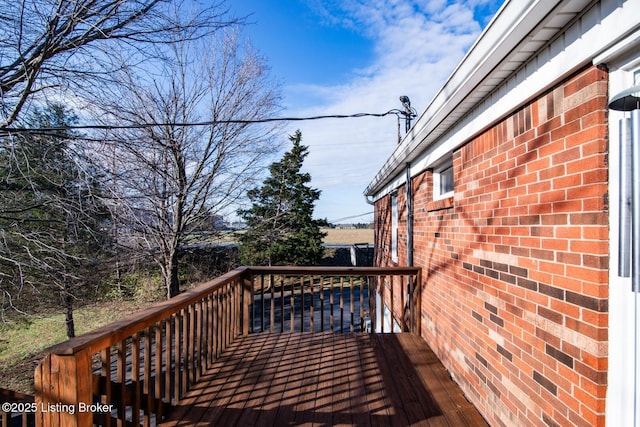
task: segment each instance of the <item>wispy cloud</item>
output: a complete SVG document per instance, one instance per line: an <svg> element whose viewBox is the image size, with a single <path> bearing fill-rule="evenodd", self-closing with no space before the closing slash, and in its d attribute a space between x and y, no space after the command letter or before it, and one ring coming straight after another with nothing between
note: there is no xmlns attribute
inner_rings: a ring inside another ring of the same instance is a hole
<svg viewBox="0 0 640 427"><path fill-rule="evenodd" d="M400 108L399 95L408 95L416 109L421 112L478 36L487 20L486 11L496 12L496 0L474 0L462 1L430 0L417 1L395 0L351 0L331 2L316 0L309 0L309 5L325 24L348 27L371 39L374 45L374 56L368 66L352 71L351 77L340 85L324 86L310 84L286 87L289 99L296 99L295 111L301 114L347 114L361 112L383 112L393 108ZM306 166L313 178L313 184L324 191L316 209L316 215L331 219L345 217L370 211L371 207L365 204L362 191L397 144L397 123L394 115L381 119L359 119L306 122L299 126L303 133L303 141L312 148Z"/></svg>

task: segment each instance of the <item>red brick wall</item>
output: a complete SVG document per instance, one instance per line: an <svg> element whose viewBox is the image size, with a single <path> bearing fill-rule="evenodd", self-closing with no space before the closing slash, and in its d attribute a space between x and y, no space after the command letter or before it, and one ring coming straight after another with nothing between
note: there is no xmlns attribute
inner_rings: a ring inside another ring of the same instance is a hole
<svg viewBox="0 0 640 427"><path fill-rule="evenodd" d="M526 105L453 153L455 191L454 198L432 202L432 173L428 170L413 178L414 208L414 264L423 267L422 334L491 425L580 426L604 426L607 359L608 293L607 132L607 72L590 66ZM390 209L389 196L376 202L378 265L390 265ZM400 212L399 265L406 264L406 220L404 188L398 190Z"/></svg>

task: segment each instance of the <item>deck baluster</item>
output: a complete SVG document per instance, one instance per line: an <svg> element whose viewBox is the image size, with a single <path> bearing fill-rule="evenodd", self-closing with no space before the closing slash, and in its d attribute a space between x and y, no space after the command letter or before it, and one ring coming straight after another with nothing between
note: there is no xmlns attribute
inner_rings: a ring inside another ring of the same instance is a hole
<svg viewBox="0 0 640 427"><path fill-rule="evenodd" d="M380 321L379 319L380 327L380 332L384 334L385 316L384 310L385 302L385 296L386 280L386 276L382 276L380 282Z"/></svg>
<svg viewBox="0 0 640 427"><path fill-rule="evenodd" d="M352 275L349 279L350 297L350 331L352 334L355 330L355 313L354 292L354 279Z"/></svg>
<svg viewBox="0 0 640 427"><path fill-rule="evenodd" d="M315 332L314 327L314 305L315 283L315 276L309 276L310 290L310 312L309 316L310 322L310 332Z"/></svg>
<svg viewBox="0 0 640 427"><path fill-rule="evenodd" d="M126 340L123 340L118 343L117 354L117 380L120 390L119 396L120 400L120 404L118 407L118 426L121 426L123 421L125 420L125 404L127 400L127 391L126 382L127 384L126 373L127 345Z"/></svg>
<svg viewBox="0 0 640 427"><path fill-rule="evenodd" d="M174 355L175 359L174 372L174 400L179 401L181 394L181 386L182 382L181 378L183 375L183 361L182 356L183 338L182 331L183 329L182 324L183 322L182 315L179 311L175 316L174 329L175 352Z"/></svg>
<svg viewBox="0 0 640 427"><path fill-rule="evenodd" d="M171 387L172 381L172 376L175 362L173 340L173 324L174 316L170 316L165 323L165 340L166 344L165 355L166 355L165 362L165 375L164 400L169 406L173 404L172 393L173 387Z"/></svg>
<svg viewBox="0 0 640 427"><path fill-rule="evenodd" d="M359 322L360 328L361 331L365 330L363 328L365 324L364 318L365 294L365 289L366 277L364 276L360 276L359 279L360 286L359 287L360 302L359 306L360 310L359 316L360 318Z"/></svg>
<svg viewBox="0 0 640 427"><path fill-rule="evenodd" d="M280 332L282 333L284 332L285 316L285 306L284 279L281 275L280 280L280 303L281 301L280 310L281 315L280 328Z"/></svg>
<svg viewBox="0 0 640 427"><path fill-rule="evenodd" d="M295 329L295 280L289 277L290 287L291 285L290 294L290 332L294 333Z"/></svg>
<svg viewBox="0 0 640 427"><path fill-rule="evenodd" d="M271 333L275 332L275 302L274 293L275 295L274 288L274 276L270 274L269 278L270 300L270 327L269 329Z"/></svg>
<svg viewBox="0 0 640 427"><path fill-rule="evenodd" d="M344 277L340 277L340 332L344 332Z"/></svg>
<svg viewBox="0 0 640 427"><path fill-rule="evenodd" d="M325 314L324 305L324 288L325 278L324 276L320 276L320 291L319 289L320 295L319 294L320 302L320 331L324 331L324 312Z"/></svg>
<svg viewBox="0 0 640 427"><path fill-rule="evenodd" d="M146 397L146 401L143 406L143 425L146 427L150 427L150 412L149 410L152 406L152 397L150 385L151 376L152 354L151 350L152 346L152 327L147 327L144 332L144 350L143 367L142 390L142 397Z"/></svg>
<svg viewBox="0 0 640 427"><path fill-rule="evenodd" d="M112 392L111 369L111 347L101 350L101 376L106 379L104 385L103 395L101 399L101 403L105 404L109 404L113 401ZM111 425L111 414L107 414L105 417L105 426L110 427Z"/></svg>
<svg viewBox="0 0 640 427"><path fill-rule="evenodd" d="M330 331L334 332L334 282L334 277L331 277L330 280L330 311L329 321L330 323Z"/></svg>
<svg viewBox="0 0 640 427"><path fill-rule="evenodd" d="M163 371L162 373L163 361L163 356L168 355L168 352L163 351L163 327L166 321L162 320L156 324L155 331L155 355L154 378L154 386L153 401L149 402L154 405L154 413L156 416L156 420L161 417L164 409L163 402L162 389ZM169 367L169 364L165 365Z"/></svg>

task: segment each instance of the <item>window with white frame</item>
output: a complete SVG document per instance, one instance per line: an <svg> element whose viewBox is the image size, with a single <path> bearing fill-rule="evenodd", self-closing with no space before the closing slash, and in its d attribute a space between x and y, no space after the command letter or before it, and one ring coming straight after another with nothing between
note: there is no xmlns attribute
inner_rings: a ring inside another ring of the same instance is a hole
<svg viewBox="0 0 640 427"><path fill-rule="evenodd" d="M397 193L393 193L391 196L391 212L392 216L391 227L391 256L393 262L398 262L398 202Z"/></svg>
<svg viewBox="0 0 640 427"><path fill-rule="evenodd" d="M450 155L435 166L433 170L433 181L434 185L433 192L433 196L434 200L442 199L453 196L454 190L454 180L452 156Z"/></svg>

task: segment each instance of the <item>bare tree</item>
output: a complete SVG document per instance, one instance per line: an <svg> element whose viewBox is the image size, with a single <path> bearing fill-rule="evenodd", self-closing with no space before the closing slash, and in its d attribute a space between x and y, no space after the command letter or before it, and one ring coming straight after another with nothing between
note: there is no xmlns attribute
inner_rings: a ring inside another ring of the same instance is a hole
<svg viewBox="0 0 640 427"><path fill-rule="evenodd" d="M101 150L105 165L111 165L112 210L119 213L120 228L129 235L118 238L137 251L144 249L153 257L160 267L168 299L179 293L178 270L180 250L195 225L231 208L254 182L254 178L262 171L269 154L275 152L272 136L275 129L249 122L271 116L278 107L280 99L278 87L269 77L264 60L234 31L222 31L205 39L175 42L164 54L165 60L153 67L153 72L144 74L128 69L119 73L120 84L100 94L95 106L98 117L121 126L132 125L131 129L114 129L99 138L110 142ZM204 126L191 126L196 122L210 122Z"/></svg>
<svg viewBox="0 0 640 427"><path fill-rule="evenodd" d="M0 0L0 106L1 112L0 129L5 128L15 122L28 101L35 95L45 96L54 89L70 89L76 94L93 85L98 78L108 78L119 66L110 60L112 52L126 52L131 62L144 58L150 45L175 41L181 39L196 39L234 22L217 3L196 13L184 14L185 10L193 3L188 0Z"/></svg>
<svg viewBox="0 0 640 427"><path fill-rule="evenodd" d="M0 308L2 313L9 308L20 311L33 310L41 300L49 309L52 302L65 310L67 337L76 335L73 317L75 300L90 293L86 285L97 279L96 268L102 253L109 248L109 236L102 230L108 212L100 202L100 189L83 152L84 146L74 133L62 130L54 133L15 135L1 139L0 150L0 292L3 298ZM49 105L42 109L37 109L27 117L27 123L33 127L62 127L75 124L77 119L72 111L61 105Z"/></svg>
<svg viewBox="0 0 640 427"><path fill-rule="evenodd" d="M55 104L69 105L71 109L59 110L62 118L99 87L106 87L131 70L150 69L171 51L165 48L175 43L195 41L241 21L230 16L221 3L210 2L205 9L199 8L196 0L0 0L0 161L0 283L0 316L4 315L4 308L24 309L26 294L39 296L43 301L57 295L67 315L67 333L73 335L73 304L90 275L95 277L95 262L104 246L98 235L105 227L99 194L92 194L99 177L83 157L90 144L72 132L45 132L15 133L10 129L22 125L32 128L69 125L64 121L34 120L34 116ZM116 154L132 152L125 147L119 147ZM114 106L106 104L104 110Z"/></svg>

